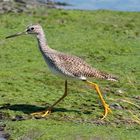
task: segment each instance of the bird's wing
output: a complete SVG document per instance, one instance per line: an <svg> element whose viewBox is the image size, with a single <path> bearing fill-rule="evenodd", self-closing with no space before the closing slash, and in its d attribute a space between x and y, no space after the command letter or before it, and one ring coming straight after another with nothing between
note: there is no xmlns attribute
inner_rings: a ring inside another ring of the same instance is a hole
<svg viewBox="0 0 140 140"><path fill-rule="evenodd" d="M116 81L119 79L116 76L109 74L105 72L100 71L92 67L85 62L85 61L78 57L70 55L66 55L66 54L61 53L56 55L58 56L55 58L58 60L54 62L58 64L56 64L59 70L66 74L70 76L82 78L80 77L94 77L102 79L104 79L112 81Z"/></svg>
<svg viewBox="0 0 140 140"><path fill-rule="evenodd" d="M58 54L56 58L58 60L54 62L58 63L57 64L58 68L62 71L66 73L69 73L73 75L74 76L80 77L83 76L87 77L89 76L91 71L93 71L93 68L85 62L85 61L78 57L70 55L66 55L66 54L61 53L59 54Z"/></svg>

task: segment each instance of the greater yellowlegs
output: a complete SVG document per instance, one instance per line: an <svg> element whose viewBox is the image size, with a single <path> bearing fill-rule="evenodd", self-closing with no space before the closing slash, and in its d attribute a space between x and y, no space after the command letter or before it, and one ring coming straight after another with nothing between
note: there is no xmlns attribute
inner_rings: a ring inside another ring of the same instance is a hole
<svg viewBox="0 0 140 140"><path fill-rule="evenodd" d="M117 81L117 78L114 76L113 75L102 72L94 68L89 65L84 61L80 58L75 56L66 54L55 50L50 48L47 43L44 32L41 26L42 25L36 24L36 25L32 25L27 27L27 29L23 32L17 33L13 35L7 36L6 38L16 37L17 36L27 34L32 34L36 35L38 43L39 49L41 52L50 70L55 74L62 76L65 80L65 90L63 96L59 99L51 106L46 110L41 112L32 113L32 115L40 115L43 117L47 116L51 111L54 106L67 96L67 80L70 78L76 79L80 80L84 82L96 90L97 94L98 94L104 108L104 114L102 118L103 119L107 116L108 112L111 112L111 109L110 109L108 104L105 101L100 90L98 85L86 79L90 77L103 79L113 81Z"/></svg>

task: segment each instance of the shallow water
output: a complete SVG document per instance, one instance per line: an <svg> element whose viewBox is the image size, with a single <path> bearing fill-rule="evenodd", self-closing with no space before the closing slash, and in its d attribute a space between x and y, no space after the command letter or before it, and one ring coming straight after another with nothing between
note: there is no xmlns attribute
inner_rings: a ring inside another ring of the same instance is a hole
<svg viewBox="0 0 140 140"><path fill-rule="evenodd" d="M66 6L63 8L68 9L75 9L88 10L92 10L105 9L110 10L125 11L140 11L140 0L53 0L59 2L64 2L72 5L70 6Z"/></svg>

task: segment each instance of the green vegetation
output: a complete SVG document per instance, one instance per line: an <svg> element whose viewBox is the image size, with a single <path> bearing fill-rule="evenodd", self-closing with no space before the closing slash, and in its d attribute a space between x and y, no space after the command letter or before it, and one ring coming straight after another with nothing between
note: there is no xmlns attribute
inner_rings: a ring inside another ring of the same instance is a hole
<svg viewBox="0 0 140 140"><path fill-rule="evenodd" d="M34 11L30 13L14 14L7 14L1 15L0 24L0 94L0 113L1 123L6 125L5 131L11 134L11 139L16 140L27 140L27 138L35 140L66 140L86 140L90 139L99 140L137 140L140 136L140 125L140 97L139 93L140 73L139 71L140 67L139 59L140 61L140 13L104 11L85 11L47 10L41 9L38 11ZM102 121L98 118L102 117L103 109L94 90L88 88L84 83L77 81L69 81L69 94L64 101L57 105L49 116L43 119L36 119L31 117L30 113L44 109L50 105L55 101L63 94L64 86L64 80L51 74L48 69L37 47L37 42L33 36L23 36L6 40L3 38L6 36L24 30L30 23L40 23L43 27L45 31L49 46L54 49L76 55L84 59L93 66L100 70L108 72L118 76L120 79L119 83L100 80L91 79L100 85L107 103L109 103L112 109L113 113L108 115L107 119Z"/></svg>

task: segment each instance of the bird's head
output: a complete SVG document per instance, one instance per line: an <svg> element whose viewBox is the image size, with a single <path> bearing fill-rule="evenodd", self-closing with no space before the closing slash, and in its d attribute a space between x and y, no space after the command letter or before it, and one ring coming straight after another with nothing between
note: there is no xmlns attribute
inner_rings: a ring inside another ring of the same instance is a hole
<svg viewBox="0 0 140 140"><path fill-rule="evenodd" d="M37 24L36 25L32 25L28 26L26 30L24 31L28 34L38 34L42 32L42 28L41 25Z"/></svg>
<svg viewBox="0 0 140 140"><path fill-rule="evenodd" d="M42 25L36 24L35 25L31 25L27 27L25 31L14 34L6 37L6 39L9 38L16 37L17 36L29 34L33 34L37 35L43 32L43 30L41 26Z"/></svg>

